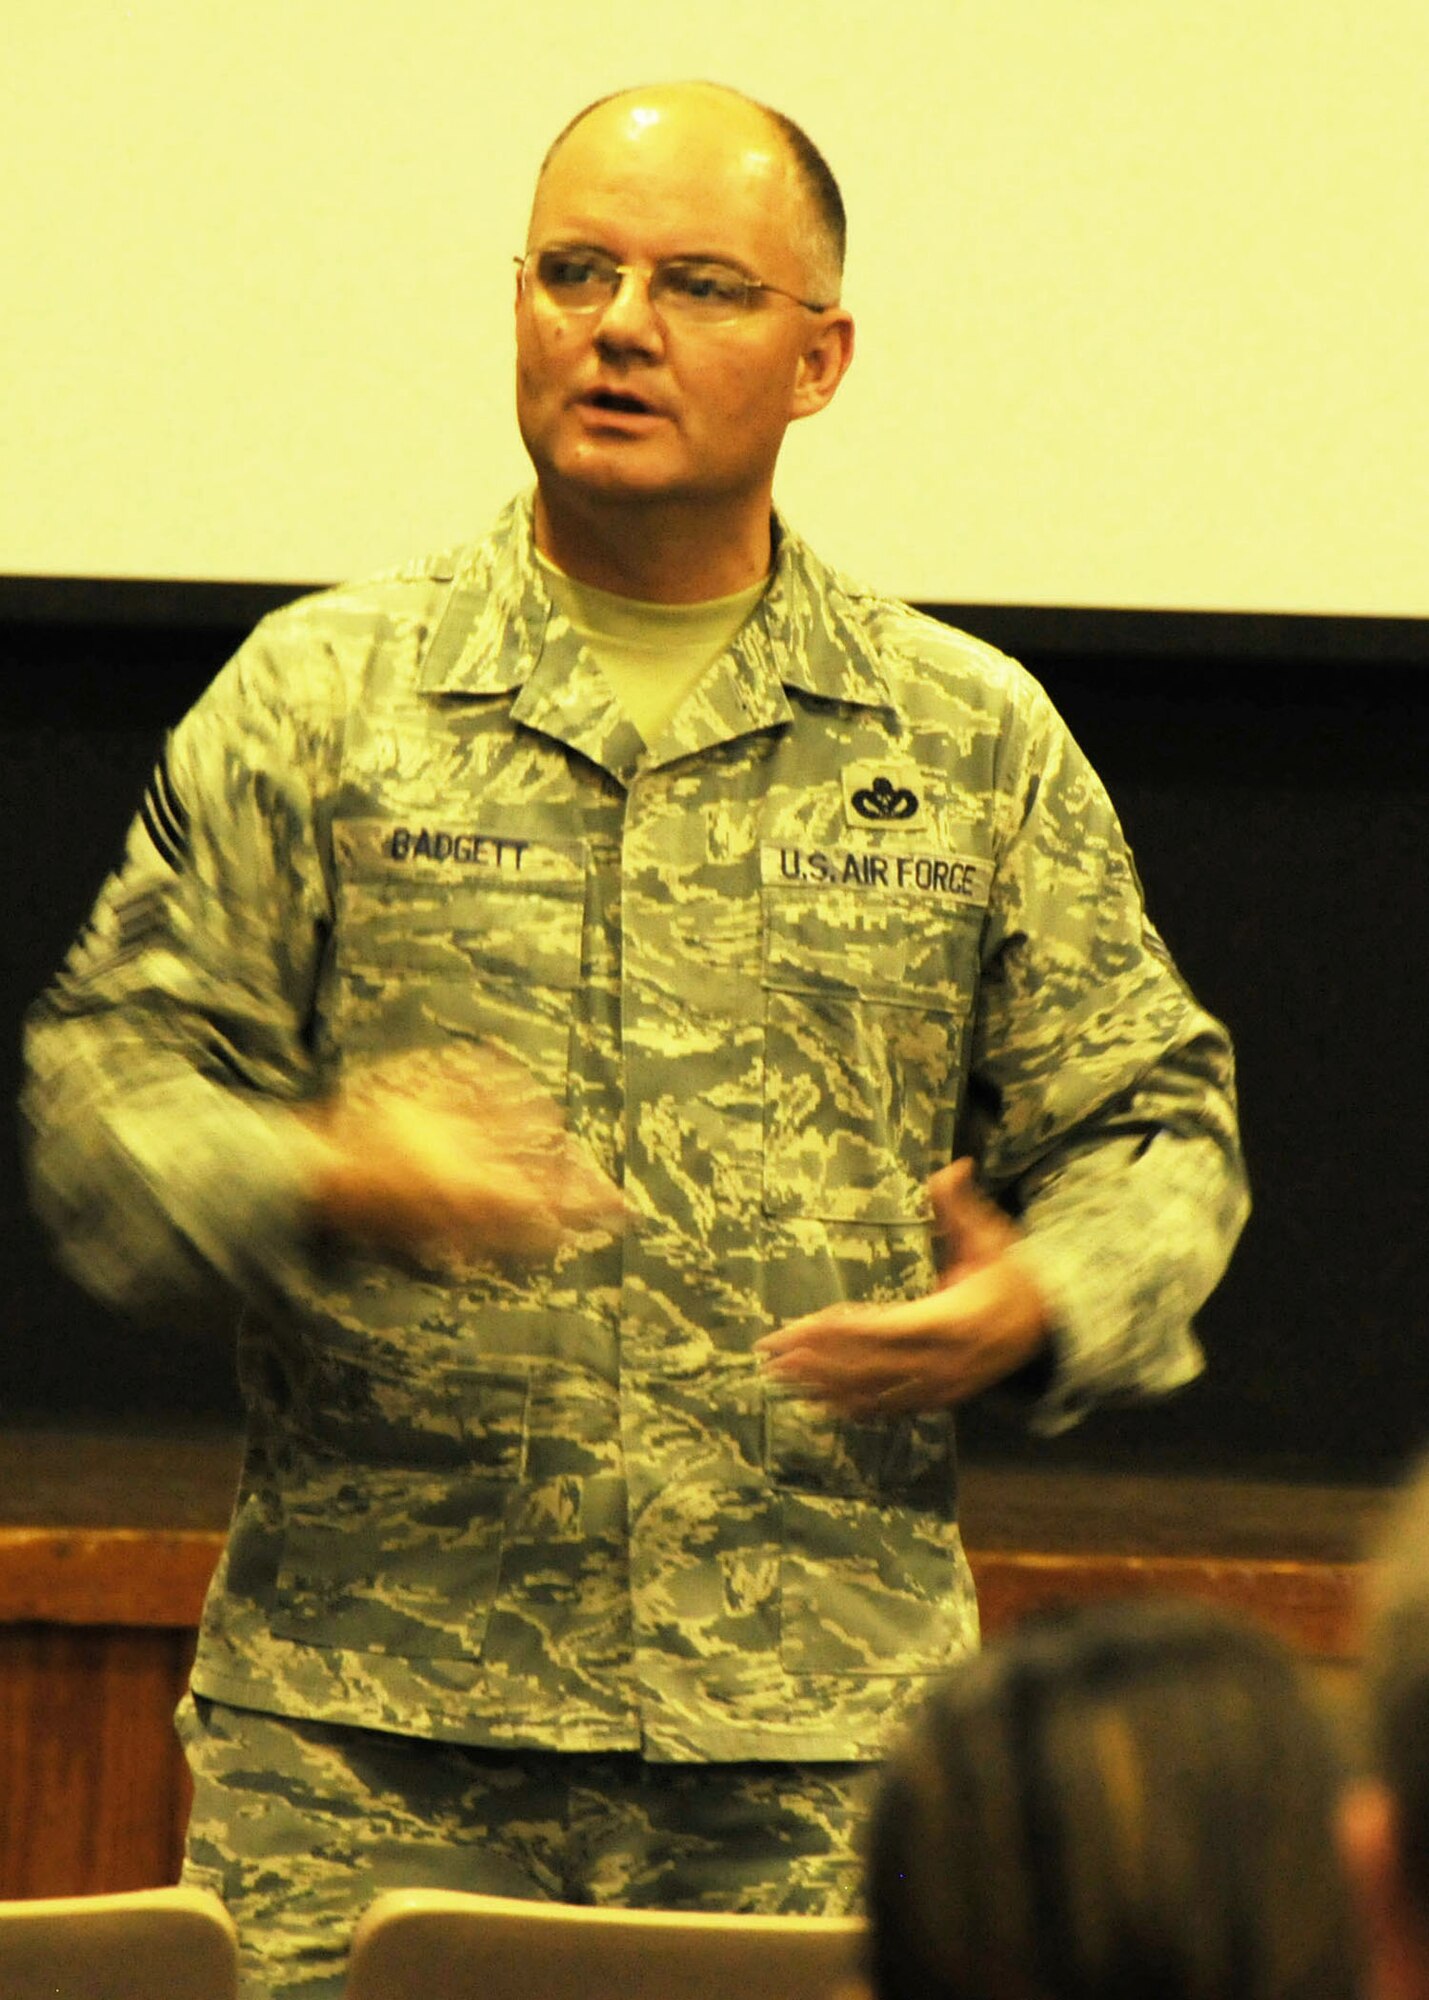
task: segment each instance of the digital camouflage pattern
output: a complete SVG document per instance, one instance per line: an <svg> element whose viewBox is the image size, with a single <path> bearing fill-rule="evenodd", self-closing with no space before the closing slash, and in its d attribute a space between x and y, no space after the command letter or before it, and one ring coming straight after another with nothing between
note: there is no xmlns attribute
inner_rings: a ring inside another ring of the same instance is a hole
<svg viewBox="0 0 1429 2000"><path fill-rule="evenodd" d="M1036 683L995 650L837 577L785 530L768 595L647 752L541 583L524 501L482 546L292 605L267 620L171 737L120 869L28 1031L34 1192L73 1269L104 1298L140 1311L182 1303L196 1327L241 1300L240 1364L251 1429L231 1537L207 1605L193 1685L240 1706L489 1746L640 1751L652 1759L872 1759L929 1674L977 1641L974 1593L958 1537L952 1413L849 1423L764 1382L751 1352L759 1334L830 1301L917 1296L934 1282L925 1177L964 1149L1027 1227L1018 1250L1058 1312L1055 1363L1031 1420L1056 1429L1099 1400L1171 1390L1200 1366L1189 1319L1218 1278L1245 1213L1226 1035L1190 998L1144 914L1132 863L1103 790ZM539 1271L424 1272L305 1231L298 1195L303 1137L289 1110L385 1057L486 1047L526 1065L631 1204L625 1237L576 1240Z"/></svg>
<svg viewBox="0 0 1429 2000"><path fill-rule="evenodd" d="M397 1889L431 1888L607 1907L832 1916L854 1911L861 1897L862 1843L873 1771L867 1764L737 1764L718 1767L650 1763L634 1753L582 1756L545 1752L495 1752L463 1745L420 1745L402 1737L235 1711L206 1701L185 1699L177 1723L196 1791L184 1882L220 1895L239 1926L244 2000L323 2000L341 1995L349 1942L360 1915L378 1895Z"/></svg>

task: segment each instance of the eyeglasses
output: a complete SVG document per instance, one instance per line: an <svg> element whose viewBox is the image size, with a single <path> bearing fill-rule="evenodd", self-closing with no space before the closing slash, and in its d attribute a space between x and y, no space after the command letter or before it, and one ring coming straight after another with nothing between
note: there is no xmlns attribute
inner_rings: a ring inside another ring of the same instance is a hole
<svg viewBox="0 0 1429 2000"><path fill-rule="evenodd" d="M648 295L651 306L663 316L680 321L710 325L738 320L755 312L766 294L782 297L812 312L827 311L829 306L804 299L780 287L752 278L738 268L715 260L696 258L668 258L648 270ZM524 277L549 304L565 314L587 315L603 311L614 301L626 276L645 267L624 264L602 252L583 248L535 250L513 260Z"/></svg>

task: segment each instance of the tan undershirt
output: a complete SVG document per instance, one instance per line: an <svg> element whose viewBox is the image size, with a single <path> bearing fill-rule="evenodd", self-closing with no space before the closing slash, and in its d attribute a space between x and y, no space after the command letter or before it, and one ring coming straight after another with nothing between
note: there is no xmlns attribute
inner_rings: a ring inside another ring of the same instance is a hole
<svg viewBox="0 0 1429 2000"><path fill-rule="evenodd" d="M648 747L712 663L723 653L767 587L767 577L733 595L693 604L668 605L617 595L576 580L538 553L538 559L554 604L594 656L629 720Z"/></svg>

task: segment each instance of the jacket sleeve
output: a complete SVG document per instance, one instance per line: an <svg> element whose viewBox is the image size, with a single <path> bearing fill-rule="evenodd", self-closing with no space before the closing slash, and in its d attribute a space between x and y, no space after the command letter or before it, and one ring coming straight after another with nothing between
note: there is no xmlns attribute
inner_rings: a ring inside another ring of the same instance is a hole
<svg viewBox="0 0 1429 2000"><path fill-rule="evenodd" d="M196 1322L271 1293L298 1251L305 1230L301 1193L309 1136L292 1109L318 1086L313 999L322 952L331 930L330 873L323 856L324 810L335 759L335 701L323 692L322 662L285 656L281 624L268 620L169 737L127 839L124 855L52 986L31 1011L25 1033L26 1074L21 1103L32 1199L67 1269L104 1302L133 1313Z"/></svg>
<svg viewBox="0 0 1429 2000"><path fill-rule="evenodd" d="M1194 1379L1204 1364L1191 1321L1225 1269L1249 1208L1236 1116L1233 1056L1226 1030L1195 1003L1148 919L1131 856L1103 786L1039 689L1010 735L1002 837L990 908L969 1078L967 1147L979 1157L986 1183L1020 1219L1026 1235L1013 1254L1037 1281L1054 1312L1051 1359L1029 1419L1047 1433L1068 1427L1096 1403L1162 1394Z"/></svg>

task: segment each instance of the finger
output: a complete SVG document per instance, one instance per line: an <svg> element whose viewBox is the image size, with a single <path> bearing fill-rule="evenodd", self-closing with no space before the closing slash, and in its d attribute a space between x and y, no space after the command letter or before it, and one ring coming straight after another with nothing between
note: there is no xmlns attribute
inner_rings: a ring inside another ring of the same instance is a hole
<svg viewBox="0 0 1429 2000"><path fill-rule="evenodd" d="M452 1176L425 1204L431 1234L438 1236L460 1255L530 1258L552 1254L567 1233L562 1220L543 1188L517 1169L508 1166L499 1176L478 1173L465 1177Z"/></svg>
<svg viewBox="0 0 1429 2000"><path fill-rule="evenodd" d="M753 1351L761 1359L773 1358L801 1344L810 1331L825 1328L834 1329L844 1324L847 1309L837 1305L787 1322L754 1340Z"/></svg>
<svg viewBox="0 0 1429 2000"><path fill-rule="evenodd" d="M917 1340L954 1331L962 1316L959 1305L946 1291L936 1291L908 1300L858 1306L842 1304L788 1322L752 1343L756 1356L774 1358L802 1346L818 1349L845 1346L864 1341L884 1346L902 1339Z"/></svg>
<svg viewBox="0 0 1429 2000"><path fill-rule="evenodd" d="M824 1404L838 1414L859 1418L887 1418L946 1406L947 1397L922 1378L903 1375L881 1380L811 1377L794 1385L801 1397Z"/></svg>
<svg viewBox="0 0 1429 2000"><path fill-rule="evenodd" d="M921 1366L917 1357L867 1357L856 1361L847 1357L834 1358L801 1353L782 1365L769 1378L781 1388L828 1398L872 1403L883 1397L898 1397L901 1407L913 1406L905 1400L910 1394L923 1403L940 1398L950 1374L946 1357L931 1356Z"/></svg>
<svg viewBox="0 0 1429 2000"><path fill-rule="evenodd" d="M344 1094L352 1101L376 1106L398 1100L450 1119L473 1121L486 1145L519 1151L558 1143L564 1127L560 1109L527 1067L486 1046L457 1042L442 1046L410 1049L351 1070L344 1084Z"/></svg>
<svg viewBox="0 0 1429 2000"><path fill-rule="evenodd" d="M599 1229L614 1233L621 1231L633 1220L634 1210L622 1191L607 1176L592 1168L582 1167L578 1172L566 1175L557 1187L554 1202L555 1212L568 1230Z"/></svg>
<svg viewBox="0 0 1429 2000"><path fill-rule="evenodd" d="M942 1407L977 1392L1027 1360L1045 1337L1046 1313L1040 1293L1016 1266L1001 1258L975 1270L943 1290L912 1301L872 1307L843 1307L788 1325L757 1343L762 1371L768 1379L799 1385L804 1391L849 1407L885 1398L889 1409Z"/></svg>
<svg viewBox="0 0 1429 2000"><path fill-rule="evenodd" d="M960 1195L970 1180L973 1169L971 1160L963 1156L930 1176L927 1186L933 1212L933 1234L939 1249L940 1266L951 1262L956 1254L959 1231Z"/></svg>
<svg viewBox="0 0 1429 2000"><path fill-rule="evenodd" d="M910 1381L939 1382L948 1374L950 1359L947 1343L919 1336L857 1338L826 1343L808 1342L771 1358L761 1358L761 1374L768 1383L807 1389L812 1385L820 1395L843 1394L871 1397L906 1386Z"/></svg>
<svg viewBox="0 0 1429 2000"><path fill-rule="evenodd" d="M908 1394L915 1379L905 1374L829 1372L812 1368L807 1374L780 1378L780 1391L831 1404L844 1410L881 1408L886 1398L888 1407Z"/></svg>
<svg viewBox="0 0 1429 2000"><path fill-rule="evenodd" d="M927 1185L933 1209L935 1238L941 1243L940 1267L945 1283L952 1274L993 1260L1020 1234L1012 1220L977 1187L972 1160L962 1157L933 1175Z"/></svg>
<svg viewBox="0 0 1429 2000"><path fill-rule="evenodd" d="M564 1133L555 1147L544 1148L530 1158L518 1156L520 1166L543 1192L555 1212L568 1228L598 1227L610 1230L622 1229L633 1216L633 1206L617 1183L598 1165L584 1144Z"/></svg>

